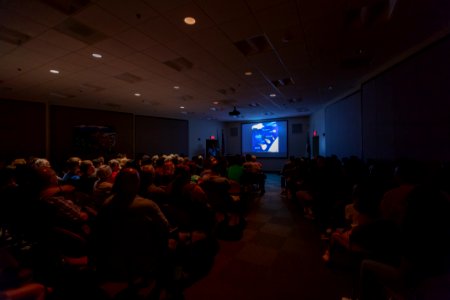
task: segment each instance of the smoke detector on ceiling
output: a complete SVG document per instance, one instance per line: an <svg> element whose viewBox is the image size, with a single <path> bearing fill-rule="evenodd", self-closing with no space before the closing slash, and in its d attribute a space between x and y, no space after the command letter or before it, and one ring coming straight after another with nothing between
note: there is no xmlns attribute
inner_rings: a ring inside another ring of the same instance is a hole
<svg viewBox="0 0 450 300"><path fill-rule="evenodd" d="M229 112L230 117L231 116L239 116L240 114L240 112L236 109L235 105L233 109L231 112Z"/></svg>

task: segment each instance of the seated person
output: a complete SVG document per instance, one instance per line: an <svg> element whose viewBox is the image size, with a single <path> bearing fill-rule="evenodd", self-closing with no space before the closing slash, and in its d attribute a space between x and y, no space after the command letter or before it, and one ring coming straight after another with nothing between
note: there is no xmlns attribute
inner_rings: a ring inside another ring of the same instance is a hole
<svg viewBox="0 0 450 300"><path fill-rule="evenodd" d="M258 162L256 156L248 154L245 157L246 161L243 165L244 170L243 174L242 179L243 184L257 184L261 194L263 195L265 192L265 184L266 176L262 170L262 163Z"/></svg>
<svg viewBox="0 0 450 300"><path fill-rule="evenodd" d="M77 190L80 192L90 195L93 193L93 186L97 179L95 175L96 171L96 170L91 160L83 160L80 165L80 177L77 184Z"/></svg>
<svg viewBox="0 0 450 300"><path fill-rule="evenodd" d="M11 300L44 300L47 294L47 290L45 286L39 283L33 281L31 271L26 269L21 268L19 263L11 253L4 248L0 248L0 299Z"/></svg>
<svg viewBox="0 0 450 300"><path fill-rule="evenodd" d="M132 168L124 168L118 174L115 180L112 196L105 201L98 214L94 229L95 257L97 268L102 277L108 279L125 280L160 278L165 268L168 241L169 223L156 203L138 195L140 180L138 171Z"/></svg>
<svg viewBox="0 0 450 300"><path fill-rule="evenodd" d="M101 165L96 172L97 180L94 184L93 189L93 195L96 200L96 208L99 208L107 198L111 195L113 185L112 170L109 165Z"/></svg>
<svg viewBox="0 0 450 300"><path fill-rule="evenodd" d="M405 208L403 216L403 224L399 233L400 248L399 255L399 260L394 263L382 261L378 259L366 259L361 265L359 295L360 300L375 299L450 299L450 291L448 283L450 276L450 246L448 242L450 238L450 201L448 195L433 186L419 186L413 189L405 199Z"/></svg>
<svg viewBox="0 0 450 300"><path fill-rule="evenodd" d="M37 183L39 191L39 200L36 204L37 209L43 222L39 223L45 223L49 228L54 227L62 227L80 233L86 234L88 230L85 225L89 217L87 213L82 210L82 208L75 204L73 201L66 198L64 193L69 193L73 191L74 187L70 185L58 185L58 180L56 172L52 168L46 167L42 167L36 170L37 174Z"/></svg>
<svg viewBox="0 0 450 300"><path fill-rule="evenodd" d="M349 228L339 229L332 233L330 239L328 248L322 257L325 262L330 262L333 252L339 246L350 251L378 252L379 248L375 244L381 241L381 236L384 231L384 227L382 223L378 221L379 217L379 204L382 197L374 192L375 188L372 183L366 182L355 186L353 194L353 204L347 205L346 210L346 217L351 223Z"/></svg>

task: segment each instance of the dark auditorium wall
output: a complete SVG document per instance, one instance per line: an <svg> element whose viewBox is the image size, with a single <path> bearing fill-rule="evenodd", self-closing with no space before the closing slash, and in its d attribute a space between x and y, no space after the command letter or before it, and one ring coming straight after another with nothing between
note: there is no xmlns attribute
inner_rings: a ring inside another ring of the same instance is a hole
<svg viewBox="0 0 450 300"><path fill-rule="evenodd" d="M46 148L46 107L44 103L10 100L0 100L0 140L2 145L0 147L0 158L9 160L15 158L28 158L30 155L40 157L45 156Z"/></svg>
<svg viewBox="0 0 450 300"><path fill-rule="evenodd" d="M338 157L361 156L362 146L361 119L361 92L356 92L325 108L325 118L326 120L325 127L327 147L327 151L328 155L337 155Z"/></svg>
<svg viewBox="0 0 450 300"><path fill-rule="evenodd" d="M105 126L114 129L117 134L115 152L125 154L129 157L133 157L133 114L117 112L79 108L51 105L49 109L50 113L50 157L55 163L60 164L71 156L83 156L74 150L74 138L73 134L75 126L85 125L90 126ZM87 159L91 159L94 157L81 157Z"/></svg>
<svg viewBox="0 0 450 300"><path fill-rule="evenodd" d="M363 102L362 110L363 130L363 154L365 158L383 158L387 159L408 158L431 161L450 160L450 38L446 39L432 45L417 54L367 82L362 86Z"/></svg>
<svg viewBox="0 0 450 300"><path fill-rule="evenodd" d="M222 149L223 143L226 140L222 139L222 134L225 134L224 129L224 123L222 122L210 120L201 120L189 119L189 157L191 158L197 155L206 155L206 140L213 136L218 140L219 145L220 149Z"/></svg>
<svg viewBox="0 0 450 300"><path fill-rule="evenodd" d="M340 101L331 103L322 109L314 113L311 118L311 132L322 123L325 127L325 144L321 149L321 155L328 155L336 154L341 157L357 154L360 144L362 152L359 156L365 159L373 159L394 160L400 158L407 158L425 161L437 161L450 160L450 58L450 38L448 37L428 46L417 53L400 62L362 84L360 92L360 102L358 101L359 93L344 98Z"/></svg>
<svg viewBox="0 0 450 300"><path fill-rule="evenodd" d="M163 118L144 116L135 116L135 150L137 154L143 153L147 153L152 155L157 154L161 154L174 153L188 155L189 147L189 123L185 120Z"/></svg>

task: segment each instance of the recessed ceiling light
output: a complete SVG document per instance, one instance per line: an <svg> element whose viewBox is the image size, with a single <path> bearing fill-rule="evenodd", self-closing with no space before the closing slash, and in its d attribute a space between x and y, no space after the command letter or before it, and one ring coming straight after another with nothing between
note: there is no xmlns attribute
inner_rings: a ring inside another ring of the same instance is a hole
<svg viewBox="0 0 450 300"><path fill-rule="evenodd" d="M136 93L134 94L136 97L140 97L142 95L140 93Z"/></svg>
<svg viewBox="0 0 450 300"><path fill-rule="evenodd" d="M53 69L52 69L51 68L50 73L57 74L61 73L57 70Z"/></svg>
<svg viewBox="0 0 450 300"><path fill-rule="evenodd" d="M218 105L219 103L219 101L214 101L213 104Z"/></svg>
<svg viewBox="0 0 450 300"><path fill-rule="evenodd" d="M174 86L173 88L177 90L180 89L180 86Z"/></svg>
<svg viewBox="0 0 450 300"><path fill-rule="evenodd" d="M328 89L328 90L332 90L333 88L333 86L329 86Z"/></svg>
<svg viewBox="0 0 450 300"><path fill-rule="evenodd" d="M180 106L180 109L184 109L185 107L184 106Z"/></svg>
<svg viewBox="0 0 450 300"><path fill-rule="evenodd" d="M102 58L102 55L98 53L92 53L92 56L95 58Z"/></svg>
<svg viewBox="0 0 450 300"><path fill-rule="evenodd" d="M186 17L185 19L184 17L184 22L188 25L194 25L196 22L195 18L191 17Z"/></svg>
<svg viewBox="0 0 450 300"><path fill-rule="evenodd" d="M270 96L272 98L276 97L276 94L272 93L268 96Z"/></svg>
<svg viewBox="0 0 450 300"><path fill-rule="evenodd" d="M254 74L250 71L246 71L244 74L244 75L248 76L252 76L250 75Z"/></svg>

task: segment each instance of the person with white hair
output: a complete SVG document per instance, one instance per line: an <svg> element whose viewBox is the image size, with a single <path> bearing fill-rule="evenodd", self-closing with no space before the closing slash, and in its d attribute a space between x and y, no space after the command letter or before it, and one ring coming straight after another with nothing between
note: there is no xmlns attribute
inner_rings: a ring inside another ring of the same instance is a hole
<svg viewBox="0 0 450 300"><path fill-rule="evenodd" d="M37 158L34 162L33 167L37 168L44 167L51 167L51 165L49 161L45 158Z"/></svg>

